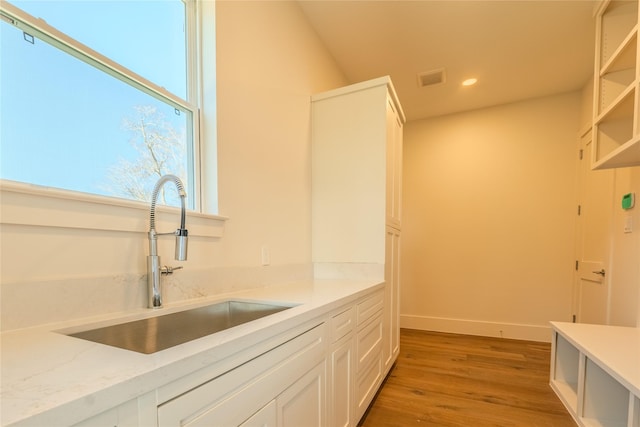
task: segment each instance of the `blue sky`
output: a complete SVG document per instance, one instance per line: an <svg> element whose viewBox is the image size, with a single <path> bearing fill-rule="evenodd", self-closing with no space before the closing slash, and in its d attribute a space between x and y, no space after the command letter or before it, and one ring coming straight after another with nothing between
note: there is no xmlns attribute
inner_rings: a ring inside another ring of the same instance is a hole
<svg viewBox="0 0 640 427"><path fill-rule="evenodd" d="M123 119L136 116L134 107L140 105L157 105L176 128L184 127L185 115L177 116L174 109L37 39L32 44L25 40L21 31L3 21L0 26L0 144L0 176L7 179L101 194L107 169L121 157L132 158L137 154L129 144L131 133L123 127ZM185 91L184 8L179 0L153 1L149 0L113 1L74 0L70 1L14 1L10 2L34 16L40 17L61 31L182 97Z"/></svg>

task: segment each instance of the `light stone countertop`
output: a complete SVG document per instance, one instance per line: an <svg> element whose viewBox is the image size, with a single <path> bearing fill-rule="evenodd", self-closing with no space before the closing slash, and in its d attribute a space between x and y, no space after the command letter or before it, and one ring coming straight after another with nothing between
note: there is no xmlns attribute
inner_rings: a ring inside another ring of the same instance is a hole
<svg viewBox="0 0 640 427"><path fill-rule="evenodd" d="M312 320L383 287L383 283L378 280L313 280L280 286L273 286L222 295L175 305L168 304L160 311L144 309L112 316L60 323L1 333L1 406L0 425L41 426L63 425L78 422L156 389L161 386L249 347L254 343L276 335L303 323ZM149 355L138 353L67 336L56 331L74 329L88 329L99 326L137 319L210 304L231 298L300 304L290 309Z"/></svg>

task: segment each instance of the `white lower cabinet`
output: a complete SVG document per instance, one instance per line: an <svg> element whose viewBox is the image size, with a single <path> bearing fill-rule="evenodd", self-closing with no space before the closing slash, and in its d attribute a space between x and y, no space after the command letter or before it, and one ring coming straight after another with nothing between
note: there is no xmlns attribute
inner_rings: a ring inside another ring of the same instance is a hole
<svg viewBox="0 0 640 427"><path fill-rule="evenodd" d="M355 394L356 405L355 412L357 421L361 418L372 401L383 379L383 357L382 353L383 321L382 311L384 294L380 291L357 305L358 323L355 344L356 367ZM366 317L361 314L367 313Z"/></svg>
<svg viewBox="0 0 640 427"><path fill-rule="evenodd" d="M163 426L187 426L191 427L238 426L250 421L252 417L265 418L269 413L268 407L275 401L277 411L276 424L262 424L287 427L304 426L295 422L302 413L312 420L311 426L321 425L324 405L325 328L323 323L301 335L250 361L218 377L210 380L196 388L179 395L158 407L158 425ZM315 413L306 408L319 408ZM294 391L299 393L295 400Z"/></svg>
<svg viewBox="0 0 640 427"><path fill-rule="evenodd" d="M320 316L314 320L240 350L232 356L203 367L126 403L81 422L73 427L133 427L137 426L192 427L356 427L384 379L387 354L383 354L384 332L386 289L381 287L377 291Z"/></svg>
<svg viewBox="0 0 640 427"><path fill-rule="evenodd" d="M329 376L330 380L329 415L329 427L342 427L357 426L380 386L384 376L383 368L384 364L382 351L384 291L379 291L365 298L348 309L333 317L332 321L333 341L330 348Z"/></svg>

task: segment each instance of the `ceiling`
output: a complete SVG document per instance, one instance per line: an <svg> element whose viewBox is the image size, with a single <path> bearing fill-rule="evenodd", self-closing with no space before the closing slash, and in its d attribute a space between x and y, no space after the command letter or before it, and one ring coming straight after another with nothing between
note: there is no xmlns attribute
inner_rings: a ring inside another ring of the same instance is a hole
<svg viewBox="0 0 640 427"><path fill-rule="evenodd" d="M469 1L453 0L373 1L299 0L302 10L350 82L354 83L390 74L408 121L508 103L526 99L579 90L588 82L592 74L595 37L594 2L585 0ZM419 88L417 74L445 68L445 82ZM477 84L465 88L460 83L471 76L478 79Z"/></svg>

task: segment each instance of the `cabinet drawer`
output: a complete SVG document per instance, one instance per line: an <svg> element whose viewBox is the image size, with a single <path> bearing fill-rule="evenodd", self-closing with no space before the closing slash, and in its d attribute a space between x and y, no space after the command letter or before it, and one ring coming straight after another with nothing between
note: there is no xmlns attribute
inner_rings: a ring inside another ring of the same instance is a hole
<svg viewBox="0 0 640 427"><path fill-rule="evenodd" d="M381 358L382 340L382 316L378 315L375 320L358 332L357 336L356 349L357 362L356 371L360 374L366 366L370 364L371 360Z"/></svg>
<svg viewBox="0 0 640 427"><path fill-rule="evenodd" d="M365 300L357 305L357 326L361 326L374 316L378 311L382 310L384 302L384 295L382 291L369 297Z"/></svg>
<svg viewBox="0 0 640 427"><path fill-rule="evenodd" d="M353 315L354 309L355 308L351 307L346 310L332 317L331 324L331 337L333 343L337 341L352 331L354 326Z"/></svg>
<svg viewBox="0 0 640 427"><path fill-rule="evenodd" d="M189 391L163 404L158 407L158 425L163 426L187 426L192 427L217 425L238 426L266 405L299 378L324 359L325 345L325 326L321 324L301 335L240 366Z"/></svg>

